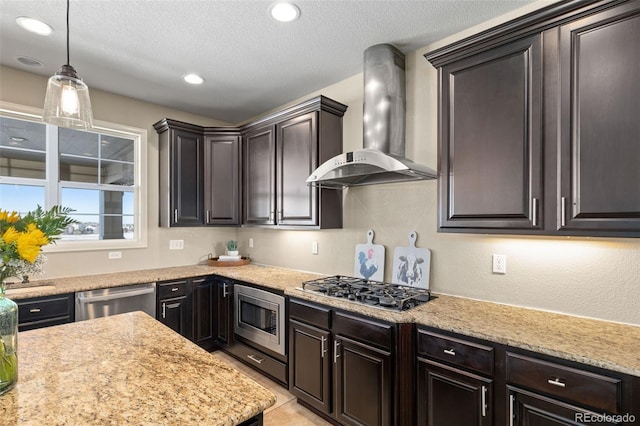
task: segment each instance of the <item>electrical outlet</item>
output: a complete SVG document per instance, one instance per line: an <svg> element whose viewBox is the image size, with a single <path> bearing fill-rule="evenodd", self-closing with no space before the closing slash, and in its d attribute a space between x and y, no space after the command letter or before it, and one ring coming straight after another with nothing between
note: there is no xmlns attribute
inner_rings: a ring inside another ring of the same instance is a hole
<svg viewBox="0 0 640 426"><path fill-rule="evenodd" d="M169 249L172 250L180 250L184 249L184 240L170 240Z"/></svg>
<svg viewBox="0 0 640 426"><path fill-rule="evenodd" d="M313 241L312 244L312 254L317 255L318 253L318 243L317 241Z"/></svg>
<svg viewBox="0 0 640 426"><path fill-rule="evenodd" d="M506 255L497 254L493 254L492 257L492 261L493 265L492 270L494 274L506 274Z"/></svg>
<svg viewBox="0 0 640 426"><path fill-rule="evenodd" d="M111 251L109 252L108 253L108 259L118 259L122 258L122 253L119 251Z"/></svg>
<svg viewBox="0 0 640 426"><path fill-rule="evenodd" d="M254 240L253 238L249 238L249 248L253 248L254 246Z"/></svg>

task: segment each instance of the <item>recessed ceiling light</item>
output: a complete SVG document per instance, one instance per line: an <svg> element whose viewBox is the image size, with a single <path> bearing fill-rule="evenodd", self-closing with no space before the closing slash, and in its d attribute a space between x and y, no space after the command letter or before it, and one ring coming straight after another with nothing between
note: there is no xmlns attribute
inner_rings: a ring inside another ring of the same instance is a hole
<svg viewBox="0 0 640 426"><path fill-rule="evenodd" d="M16 22L23 28L28 31L40 35L47 36L51 35L54 31L52 27L45 23L37 19L28 17L21 16L21 17L16 18Z"/></svg>
<svg viewBox="0 0 640 426"><path fill-rule="evenodd" d="M42 62L36 59L29 57L24 56L22 57L18 57L17 56L16 61L23 65L37 67L43 66Z"/></svg>
<svg viewBox="0 0 640 426"><path fill-rule="evenodd" d="M184 80L188 83L196 85L202 84L204 81L204 79L196 74L189 74L185 76L184 75Z"/></svg>
<svg viewBox="0 0 640 426"><path fill-rule="evenodd" d="M279 2L274 4L270 8L270 12L272 17L277 20L281 22L290 22L295 20L300 17L300 10L298 6L292 3L283 2Z"/></svg>

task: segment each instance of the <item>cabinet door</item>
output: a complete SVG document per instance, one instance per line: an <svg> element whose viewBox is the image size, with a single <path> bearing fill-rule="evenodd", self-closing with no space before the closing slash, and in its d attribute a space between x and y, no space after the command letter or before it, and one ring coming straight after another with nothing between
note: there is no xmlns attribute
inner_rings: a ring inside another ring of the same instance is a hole
<svg viewBox="0 0 640 426"><path fill-rule="evenodd" d="M542 120L541 116L542 68L541 36L533 36L451 63L440 69L440 131L439 228L444 231L451 228L506 229L542 229Z"/></svg>
<svg viewBox="0 0 640 426"><path fill-rule="evenodd" d="M158 319L167 326L188 339L192 339L192 330L190 318L191 309L188 303L188 296L181 296L175 298L167 299L163 299L159 301Z"/></svg>
<svg viewBox="0 0 640 426"><path fill-rule="evenodd" d="M561 86L560 161L560 189L558 215L558 230L589 230L635 232L640 231L640 144L637 139L640 132L640 80L638 76L640 57L638 42L640 38L640 1L632 1L560 27L560 82Z"/></svg>
<svg viewBox="0 0 640 426"><path fill-rule="evenodd" d="M418 358L418 385L417 390L418 424L426 426L442 426L446 425L467 426L488 426L493 424L492 380L432 361L422 358Z"/></svg>
<svg viewBox="0 0 640 426"><path fill-rule="evenodd" d="M331 391L331 355L329 350L330 346L330 332L304 324L294 320L289 321L289 340L290 344L289 361L289 391L300 400L327 414L331 414L331 403L330 399Z"/></svg>
<svg viewBox="0 0 640 426"><path fill-rule="evenodd" d="M606 422L601 417L603 413L597 413L574 406L555 399L543 396L516 388L508 387L510 425L519 426L565 426L588 425L613 425L621 423L614 423Z"/></svg>
<svg viewBox="0 0 640 426"><path fill-rule="evenodd" d="M391 353L336 335L334 339L334 366L335 376L334 383L335 415L339 422L346 425L391 425L393 421L392 407L391 360Z"/></svg>
<svg viewBox="0 0 640 426"><path fill-rule="evenodd" d="M270 126L247 132L243 137L243 146L244 204L244 224L256 224L271 225L275 224L275 148L274 127Z"/></svg>
<svg viewBox="0 0 640 426"><path fill-rule="evenodd" d="M215 305L215 287L213 278L198 278L192 280L193 320L193 341L200 346L207 350L213 349L215 342L216 325L215 322L216 318Z"/></svg>
<svg viewBox="0 0 640 426"><path fill-rule="evenodd" d="M240 170L240 136L217 135L215 136L207 136L204 143L205 171L204 185L205 225L240 225L240 183L241 179Z"/></svg>
<svg viewBox="0 0 640 426"><path fill-rule="evenodd" d="M215 326L215 341L218 346L230 346L233 340L233 285L231 281L224 279L216 278L215 283L215 300L216 306L215 313L216 317Z"/></svg>
<svg viewBox="0 0 640 426"><path fill-rule="evenodd" d="M170 186L171 212L171 226L191 226L203 224L203 156L202 135L177 129L172 131L171 150L171 181Z"/></svg>
<svg viewBox="0 0 640 426"><path fill-rule="evenodd" d="M312 112L285 121L277 125L277 157L277 191L276 221L280 225L318 225L318 203L317 188L307 185L305 181L318 165L318 151L317 112Z"/></svg>

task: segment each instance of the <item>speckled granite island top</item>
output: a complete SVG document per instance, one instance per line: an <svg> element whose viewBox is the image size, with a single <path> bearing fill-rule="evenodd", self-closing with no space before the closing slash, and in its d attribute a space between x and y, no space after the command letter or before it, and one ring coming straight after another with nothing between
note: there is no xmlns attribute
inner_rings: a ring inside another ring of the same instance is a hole
<svg viewBox="0 0 640 426"><path fill-rule="evenodd" d="M19 333L19 378L16 387L0 397L0 417L6 424L29 425L158 425L177 424L236 425L260 413L275 403L276 396L260 385L142 312L124 314Z"/></svg>

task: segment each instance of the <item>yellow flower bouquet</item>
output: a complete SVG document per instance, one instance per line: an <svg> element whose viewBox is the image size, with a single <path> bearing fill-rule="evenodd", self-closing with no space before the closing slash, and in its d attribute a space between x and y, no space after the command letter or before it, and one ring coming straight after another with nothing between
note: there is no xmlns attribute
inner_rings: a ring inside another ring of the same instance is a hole
<svg viewBox="0 0 640 426"><path fill-rule="evenodd" d="M17 380L17 304L4 297L5 289L5 280L14 276L22 280L26 280L28 275L36 275L43 272L42 267L46 259L41 253L42 247L50 243L54 243L58 235L70 225L77 222L68 216L70 209L56 206L46 212L39 205L36 210L21 217L17 212L10 212L0 209L0 394L10 390L15 384Z"/></svg>

